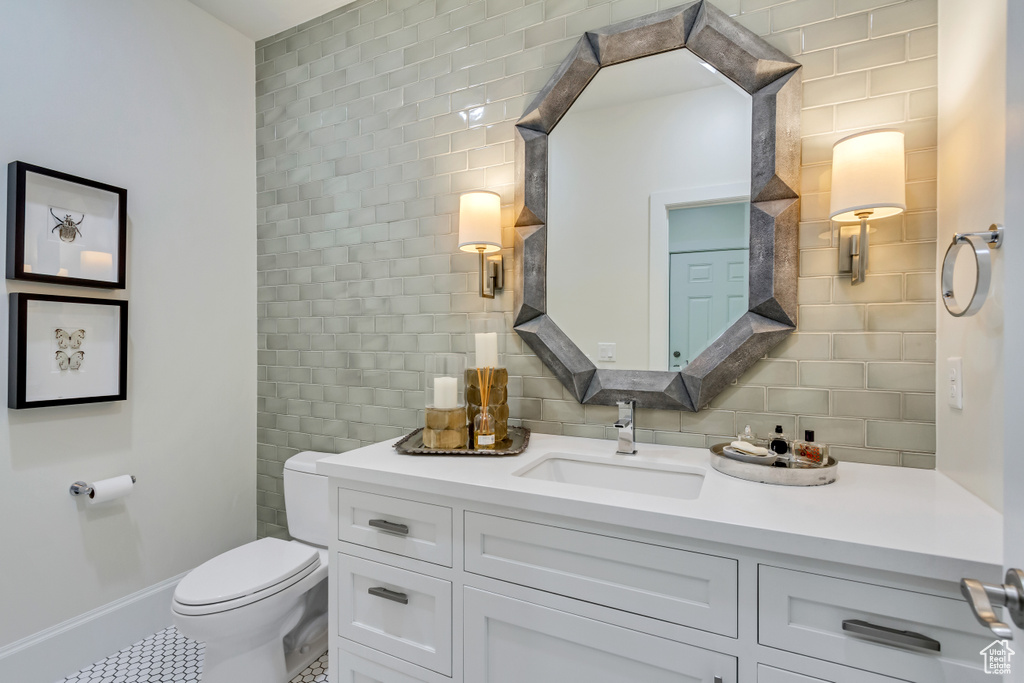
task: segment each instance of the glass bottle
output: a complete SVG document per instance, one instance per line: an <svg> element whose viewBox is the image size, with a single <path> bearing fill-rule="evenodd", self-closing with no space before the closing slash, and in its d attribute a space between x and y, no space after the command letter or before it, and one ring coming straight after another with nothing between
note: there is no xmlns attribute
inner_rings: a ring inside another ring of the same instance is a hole
<svg viewBox="0 0 1024 683"><path fill-rule="evenodd" d="M789 444L786 438L781 425L777 425L775 429L775 433L771 435L769 443L769 449L773 452L779 455L784 455L789 452Z"/></svg>
<svg viewBox="0 0 1024 683"><path fill-rule="evenodd" d="M822 467L826 465L828 460L828 444L818 443L814 441L814 430L805 430L805 440L793 442L793 455L796 462L817 467Z"/></svg>
<svg viewBox="0 0 1024 683"><path fill-rule="evenodd" d="M497 421L495 414L494 406L481 407L479 414L478 412L474 419L474 446L476 450L493 450L496 446L496 433Z"/></svg>

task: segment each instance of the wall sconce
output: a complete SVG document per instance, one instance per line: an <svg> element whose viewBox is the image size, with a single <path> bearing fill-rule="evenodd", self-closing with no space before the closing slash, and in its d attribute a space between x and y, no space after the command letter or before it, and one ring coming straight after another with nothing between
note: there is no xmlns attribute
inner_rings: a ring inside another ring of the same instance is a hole
<svg viewBox="0 0 1024 683"><path fill-rule="evenodd" d="M849 136L836 142L833 148L830 218L838 223L860 221L859 231L857 226L840 226L839 251L839 274L852 273L852 283L856 285L865 281L868 264L868 218L882 219L902 213L906 209L904 135L900 130L879 130Z"/></svg>
<svg viewBox="0 0 1024 683"><path fill-rule="evenodd" d="M476 191L461 195L460 200L459 233L459 247L462 251L479 253L480 265L480 296L486 298L494 298L496 291L503 288L503 259L500 253L501 247L501 213L500 196L494 192L484 191Z"/></svg>

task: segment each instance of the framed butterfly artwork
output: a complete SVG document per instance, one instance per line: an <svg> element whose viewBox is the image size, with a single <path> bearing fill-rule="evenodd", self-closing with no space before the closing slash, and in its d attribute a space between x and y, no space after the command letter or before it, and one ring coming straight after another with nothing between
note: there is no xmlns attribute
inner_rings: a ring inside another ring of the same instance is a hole
<svg viewBox="0 0 1024 683"><path fill-rule="evenodd" d="M127 345L128 301L38 294L21 292L9 294L9 357L8 408L16 409L124 400L127 396Z"/></svg>
<svg viewBox="0 0 1024 683"><path fill-rule="evenodd" d="M8 279L104 288L125 289L126 283L127 189L18 161L8 164L8 197L6 275Z"/></svg>

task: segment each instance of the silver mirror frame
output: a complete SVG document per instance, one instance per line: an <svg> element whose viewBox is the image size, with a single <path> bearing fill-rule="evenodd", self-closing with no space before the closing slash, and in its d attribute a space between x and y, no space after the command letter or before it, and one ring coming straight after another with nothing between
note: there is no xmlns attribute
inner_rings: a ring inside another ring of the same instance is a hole
<svg viewBox="0 0 1024 683"><path fill-rule="evenodd" d="M800 64L746 29L708 2L698 1L585 33L515 125L515 255L514 329L581 404L612 405L621 400L635 399L640 407L698 411L796 328L797 304L801 89ZM752 95L751 191L748 311L680 372L598 369L546 312L548 156L548 135L601 68L680 48L688 49Z"/></svg>

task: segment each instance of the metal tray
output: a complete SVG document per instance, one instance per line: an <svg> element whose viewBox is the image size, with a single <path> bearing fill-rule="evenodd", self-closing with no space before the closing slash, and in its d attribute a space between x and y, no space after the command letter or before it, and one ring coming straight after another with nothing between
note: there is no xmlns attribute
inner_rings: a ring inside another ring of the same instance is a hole
<svg viewBox="0 0 1024 683"><path fill-rule="evenodd" d="M489 457L513 456L524 452L529 443L530 429L523 427L508 426L508 439L495 450L455 449L431 449L424 447L422 437L422 428L416 430L395 443L394 447L398 453L409 455L458 456Z"/></svg>
<svg viewBox="0 0 1024 683"><path fill-rule="evenodd" d="M838 462L830 456L824 467L790 466L784 467L744 462L732 459L722 454L722 448L729 443L721 443L711 446L711 464L714 469L727 475L750 481L787 486L819 486L833 483L838 478Z"/></svg>

